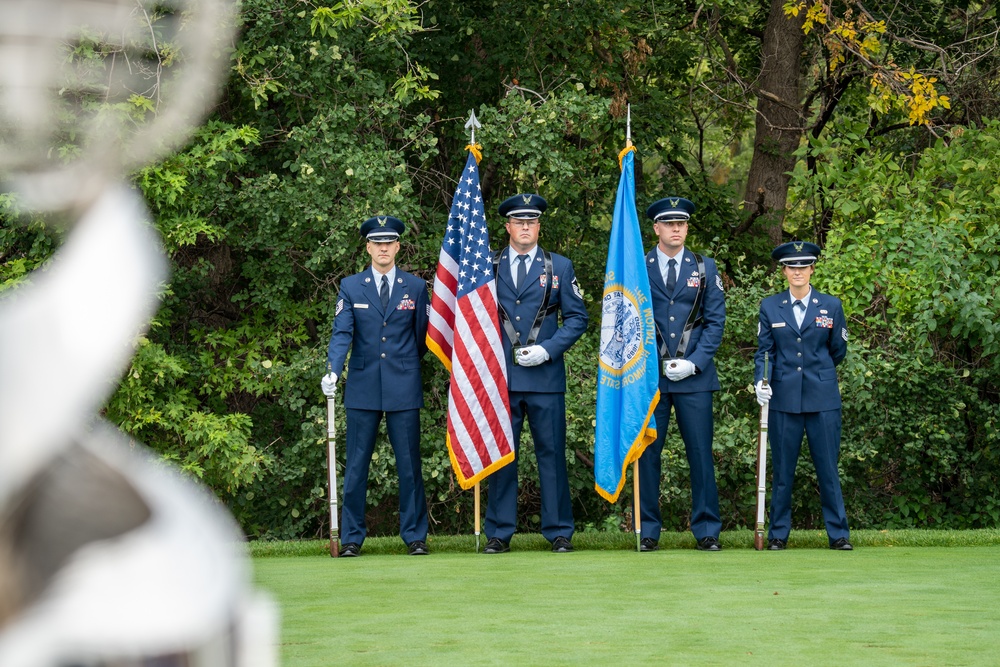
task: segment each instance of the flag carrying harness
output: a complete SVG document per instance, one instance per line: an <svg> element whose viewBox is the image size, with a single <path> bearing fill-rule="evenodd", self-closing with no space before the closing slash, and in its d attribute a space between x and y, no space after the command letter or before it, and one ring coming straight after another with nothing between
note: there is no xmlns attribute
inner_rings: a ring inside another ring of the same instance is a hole
<svg viewBox="0 0 1000 667"><path fill-rule="evenodd" d="M704 259L701 255L695 253L699 277L699 284L695 299L679 341L675 355L671 357L666 339L656 325L657 334L660 340L659 351L661 359L678 358L683 358L690 340L691 335L694 329L703 323L701 307L706 280L706 273Z"/></svg>
<svg viewBox="0 0 1000 667"><path fill-rule="evenodd" d="M553 279L553 266L551 256L549 252L539 247L544 259L544 272L545 278L543 299L530 330L526 341L522 344L520 340L520 335L514 327L504 307L498 302L499 314L501 323L512 346L513 362L517 363L516 353L522 347L534 345L545 317L557 311L559 303L549 304L551 295ZM493 259L494 276L499 276L499 266L502 250L495 252ZM519 290L524 286L518 286Z"/></svg>

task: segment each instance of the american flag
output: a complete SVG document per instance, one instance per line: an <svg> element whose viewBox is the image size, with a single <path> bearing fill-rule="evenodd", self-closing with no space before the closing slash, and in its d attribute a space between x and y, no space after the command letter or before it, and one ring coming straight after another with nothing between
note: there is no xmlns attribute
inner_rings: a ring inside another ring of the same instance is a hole
<svg viewBox="0 0 1000 667"><path fill-rule="evenodd" d="M468 489L497 469L515 460L508 392L507 372L502 343L491 251L476 157L471 151L456 189L440 254L433 291L427 339L428 346L451 372L448 407L447 444L453 468L461 488Z"/></svg>

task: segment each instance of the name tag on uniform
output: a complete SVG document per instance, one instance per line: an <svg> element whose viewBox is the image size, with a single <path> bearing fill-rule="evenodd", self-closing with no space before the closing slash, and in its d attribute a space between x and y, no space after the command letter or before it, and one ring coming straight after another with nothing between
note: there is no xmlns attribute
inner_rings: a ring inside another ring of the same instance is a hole
<svg viewBox="0 0 1000 667"><path fill-rule="evenodd" d="M402 299L396 309L399 310L415 310L415 301L412 299Z"/></svg>
<svg viewBox="0 0 1000 667"><path fill-rule="evenodd" d="M366 303L357 303L353 305L354 308L367 309L370 305Z"/></svg>
<svg viewBox="0 0 1000 667"><path fill-rule="evenodd" d="M817 327L833 329L833 319L827 316L822 316L816 318L815 322Z"/></svg>
<svg viewBox="0 0 1000 667"><path fill-rule="evenodd" d="M772 328L779 328L787 326L785 322L774 322L776 323L772 323Z"/></svg>

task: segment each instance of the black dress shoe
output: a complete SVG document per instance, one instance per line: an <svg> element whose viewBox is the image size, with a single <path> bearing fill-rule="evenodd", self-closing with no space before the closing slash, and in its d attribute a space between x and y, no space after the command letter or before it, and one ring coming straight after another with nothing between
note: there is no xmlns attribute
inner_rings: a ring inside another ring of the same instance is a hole
<svg viewBox="0 0 1000 667"><path fill-rule="evenodd" d="M340 553L340 557L356 557L360 556L360 545L353 543L347 543L342 545Z"/></svg>
<svg viewBox="0 0 1000 667"><path fill-rule="evenodd" d="M484 554L496 554L505 553L510 551L509 545L498 538L490 538L487 542L484 548Z"/></svg>
<svg viewBox="0 0 1000 667"><path fill-rule="evenodd" d="M429 550L425 542L420 540L415 540L408 545L408 554L412 556L415 555L429 555Z"/></svg>
<svg viewBox="0 0 1000 667"><path fill-rule="evenodd" d="M720 551L722 548L717 537L707 536L697 541L697 550L704 551Z"/></svg>
<svg viewBox="0 0 1000 667"><path fill-rule="evenodd" d="M555 553L568 553L574 551L573 547L569 539L565 537L560 536L555 538L552 545L552 551Z"/></svg>
<svg viewBox="0 0 1000 667"><path fill-rule="evenodd" d="M766 549L775 551L784 550L786 549L786 541L780 539L775 538L768 540L768 548Z"/></svg>
<svg viewBox="0 0 1000 667"><path fill-rule="evenodd" d="M652 538L642 538L640 542L640 552L650 552L655 551L659 549L657 541Z"/></svg>
<svg viewBox="0 0 1000 667"><path fill-rule="evenodd" d="M847 538L839 538L831 543L830 544L830 549L835 550L852 551L853 547Z"/></svg>

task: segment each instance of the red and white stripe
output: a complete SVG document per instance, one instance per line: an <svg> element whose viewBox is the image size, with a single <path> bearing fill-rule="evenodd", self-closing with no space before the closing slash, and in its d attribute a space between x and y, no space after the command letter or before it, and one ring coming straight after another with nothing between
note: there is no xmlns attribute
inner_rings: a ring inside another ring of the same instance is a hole
<svg viewBox="0 0 1000 667"><path fill-rule="evenodd" d="M456 319L452 373L449 391L448 426L449 445L460 484L464 489L513 459L513 440L508 393L507 372L500 335L495 283L491 281L459 299Z"/></svg>
<svg viewBox="0 0 1000 667"><path fill-rule="evenodd" d="M453 257L442 249L439 258L432 294L432 298L427 337L429 346L450 372L452 369L452 343L454 336L455 308L457 285L457 264Z"/></svg>

